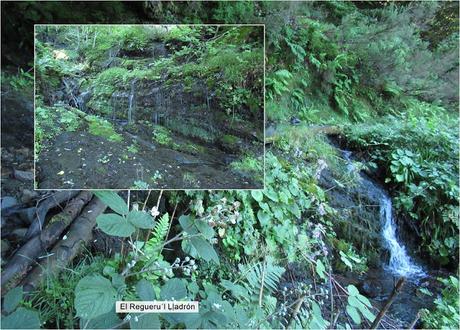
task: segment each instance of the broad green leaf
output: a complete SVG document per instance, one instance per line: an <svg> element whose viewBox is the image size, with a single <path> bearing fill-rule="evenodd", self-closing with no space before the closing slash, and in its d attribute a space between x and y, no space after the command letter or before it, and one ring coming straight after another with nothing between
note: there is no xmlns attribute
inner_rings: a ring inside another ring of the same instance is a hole
<svg viewBox="0 0 460 330"><path fill-rule="evenodd" d="M274 212L273 213L276 219L281 220L283 220L284 216L283 211L281 207L277 207L279 208L274 208Z"/></svg>
<svg viewBox="0 0 460 330"><path fill-rule="evenodd" d="M159 315L154 313L149 313L137 314L138 313L130 315L132 316L130 320L130 329L160 329L161 327L161 323L159 317Z"/></svg>
<svg viewBox="0 0 460 330"><path fill-rule="evenodd" d="M130 211L127 216L127 220L133 225L138 228L145 229L152 229L154 226L154 221L150 214L146 212L140 211Z"/></svg>
<svg viewBox="0 0 460 330"><path fill-rule="evenodd" d="M80 319L80 329L110 329L114 328L122 323L122 320L119 318L117 313L115 313L115 309L105 314L99 316L88 321L87 319L81 318Z"/></svg>
<svg viewBox="0 0 460 330"><path fill-rule="evenodd" d="M128 210L128 206L126 203L116 192L112 191L95 191L94 194L105 204L114 211L120 214L125 215L128 213L129 209Z"/></svg>
<svg viewBox="0 0 460 330"><path fill-rule="evenodd" d="M202 220L198 220L198 218L195 222L196 227L199 231L199 232L203 234L203 236L207 239L211 239L214 235L214 231L212 227L206 222Z"/></svg>
<svg viewBox="0 0 460 330"><path fill-rule="evenodd" d="M179 217L179 222L184 231L191 235L194 235L198 233L198 231L194 224L193 220L192 219L189 215L183 215Z"/></svg>
<svg viewBox="0 0 460 330"><path fill-rule="evenodd" d="M267 213L261 210L260 209L257 213L257 217L262 227L263 227L267 226L270 222L270 220L271 216Z"/></svg>
<svg viewBox="0 0 460 330"><path fill-rule="evenodd" d="M364 296L360 294L359 293L356 297L365 305L369 307L371 307L371 303L370 302L367 298L367 297Z"/></svg>
<svg viewBox="0 0 460 330"><path fill-rule="evenodd" d="M194 237L190 238L191 245L194 247L198 254L201 258L207 261L211 261L211 260L218 264L219 264L219 261L218 256L212 245L203 238L199 237Z"/></svg>
<svg viewBox="0 0 460 330"><path fill-rule="evenodd" d="M299 220L301 216L301 212L299 206L298 207L297 203L293 203L288 206L289 211L295 216L296 216Z"/></svg>
<svg viewBox="0 0 460 330"><path fill-rule="evenodd" d="M322 279L326 279L325 272L325 267L321 260L319 258L316 262L316 272Z"/></svg>
<svg viewBox="0 0 460 330"><path fill-rule="evenodd" d="M75 314L78 316L87 319L92 319L103 314L107 313L113 309L117 298L117 293L109 280L99 275L90 275L81 279L77 285L75 291L75 298L74 302L77 313Z"/></svg>
<svg viewBox="0 0 460 330"><path fill-rule="evenodd" d="M359 294L359 290L353 285L349 285L347 286L347 290L349 294L349 295L354 296L360 295Z"/></svg>
<svg viewBox="0 0 460 330"><path fill-rule="evenodd" d="M375 319L375 315L364 305L361 306L360 311L366 319L367 319L371 322L373 322Z"/></svg>
<svg viewBox="0 0 460 330"><path fill-rule="evenodd" d="M144 301L152 301L156 299L156 297L153 286L150 282L144 279L141 279L136 285L136 291L139 297Z"/></svg>
<svg viewBox="0 0 460 330"><path fill-rule="evenodd" d="M115 214L103 214L98 216L96 221L100 229L104 232L109 235L123 237L129 237L135 231L135 227L124 218L122 216Z"/></svg>
<svg viewBox="0 0 460 330"><path fill-rule="evenodd" d="M346 307L346 311L348 315L352 318L353 322L358 325L361 324L361 318L357 309L354 307L350 305L347 305Z"/></svg>
<svg viewBox="0 0 460 330"><path fill-rule="evenodd" d="M357 296L349 296L347 300L350 305L359 309L363 304L355 297Z"/></svg>
<svg viewBox="0 0 460 330"><path fill-rule="evenodd" d="M187 297L187 290L183 280L181 280L177 278L174 278L169 280L162 286L160 295L162 300L181 300Z"/></svg>
<svg viewBox="0 0 460 330"><path fill-rule="evenodd" d="M5 317L2 317L1 322L1 329L40 329L40 324L39 315L37 311L30 310L23 307L19 307L11 314Z"/></svg>
<svg viewBox="0 0 460 330"><path fill-rule="evenodd" d="M10 290L5 296L4 300L3 307L6 313L10 313L18 306L21 301L23 297L23 288L21 285Z"/></svg>
<svg viewBox="0 0 460 330"><path fill-rule="evenodd" d="M271 189L268 189L264 190L265 197L266 196L270 199L275 202L276 202L280 201L278 200L278 196L276 192Z"/></svg>
<svg viewBox="0 0 460 330"><path fill-rule="evenodd" d="M263 199L263 194L261 190L251 190L251 195L257 202L261 202Z"/></svg>

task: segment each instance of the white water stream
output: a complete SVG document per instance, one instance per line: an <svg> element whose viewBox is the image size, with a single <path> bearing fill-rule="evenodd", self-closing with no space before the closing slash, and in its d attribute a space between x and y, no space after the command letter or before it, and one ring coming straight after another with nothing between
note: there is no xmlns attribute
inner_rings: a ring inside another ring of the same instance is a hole
<svg viewBox="0 0 460 330"><path fill-rule="evenodd" d="M386 267L390 272L398 276L403 276L409 279L416 280L425 276L426 275L422 268L413 262L411 258L408 254L404 245L398 241L396 232L397 226L393 218L392 205L391 199L383 189L366 177L360 176L360 184L372 186L379 194L380 220L382 224L382 235L385 243L385 247L390 251L390 259L388 264ZM342 150L343 157L347 162L347 170L351 172L355 171L355 167L351 159L351 152L349 151Z"/></svg>

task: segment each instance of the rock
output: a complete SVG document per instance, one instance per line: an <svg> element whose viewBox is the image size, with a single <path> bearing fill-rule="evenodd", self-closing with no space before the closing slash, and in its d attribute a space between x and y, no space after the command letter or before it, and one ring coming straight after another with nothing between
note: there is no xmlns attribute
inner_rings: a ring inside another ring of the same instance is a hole
<svg viewBox="0 0 460 330"><path fill-rule="evenodd" d="M7 240L3 239L1 239L1 257L4 258L4 257L10 248L10 244Z"/></svg>
<svg viewBox="0 0 460 330"><path fill-rule="evenodd" d="M1 199L1 209L2 211L7 208L17 205L18 203L17 199L13 197L10 196L6 196Z"/></svg>
<svg viewBox="0 0 460 330"><path fill-rule="evenodd" d="M291 125L299 125L301 122L302 121L298 118L294 116L292 117L291 117L290 121Z"/></svg>
<svg viewBox="0 0 460 330"><path fill-rule="evenodd" d="M362 283L361 288L360 288L362 293L369 298L375 298L379 296L381 294L382 288L378 282L376 281L371 281L367 280Z"/></svg>
<svg viewBox="0 0 460 330"><path fill-rule="evenodd" d="M22 193L21 200L23 203L27 203L34 199L38 197L39 195L36 191L32 191L27 189L24 189Z"/></svg>
<svg viewBox="0 0 460 330"><path fill-rule="evenodd" d="M35 180L34 179L34 175L32 172L28 171L14 170L13 173L14 178L20 181L26 182Z"/></svg>
<svg viewBox="0 0 460 330"><path fill-rule="evenodd" d="M18 228L12 231L12 235L18 238L22 239L26 234L28 230L27 228Z"/></svg>

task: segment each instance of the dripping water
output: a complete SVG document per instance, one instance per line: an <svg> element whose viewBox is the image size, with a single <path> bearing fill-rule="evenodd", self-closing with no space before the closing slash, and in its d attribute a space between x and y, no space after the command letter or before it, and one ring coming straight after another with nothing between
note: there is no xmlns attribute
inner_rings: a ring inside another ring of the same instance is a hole
<svg viewBox="0 0 460 330"><path fill-rule="evenodd" d="M129 100L128 113L128 123L131 124L132 120L133 101L134 99L135 91L135 87L136 79L135 79L131 81L131 88L128 100Z"/></svg>

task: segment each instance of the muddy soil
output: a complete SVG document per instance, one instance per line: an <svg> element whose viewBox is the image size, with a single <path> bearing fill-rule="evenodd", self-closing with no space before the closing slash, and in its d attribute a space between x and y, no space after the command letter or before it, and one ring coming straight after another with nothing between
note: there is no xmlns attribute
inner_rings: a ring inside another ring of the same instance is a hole
<svg viewBox="0 0 460 330"><path fill-rule="evenodd" d="M123 142L112 142L103 137L91 134L85 129L74 132L63 132L45 144L36 164L36 183L38 189L125 189L130 188L151 189L237 189L260 188L260 183L256 183L253 179L236 172L229 168L228 163L232 160L232 156L218 148L207 145L199 144L201 152L187 153L171 149L154 142L148 133L149 129L139 124L136 133L127 131L120 127L116 127L117 132L123 136ZM179 145L191 142L176 134L173 139ZM132 152L127 149L135 143L138 151ZM145 183L149 186L139 186Z"/></svg>

